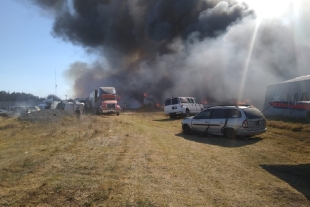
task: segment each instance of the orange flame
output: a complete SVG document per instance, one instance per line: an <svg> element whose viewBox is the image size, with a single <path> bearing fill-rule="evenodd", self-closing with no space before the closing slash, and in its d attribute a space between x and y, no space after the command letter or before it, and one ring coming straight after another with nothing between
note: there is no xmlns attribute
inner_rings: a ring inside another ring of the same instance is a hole
<svg viewBox="0 0 310 207"><path fill-rule="evenodd" d="M243 101L237 101L236 104L239 105L249 105L250 104L250 100L248 99L247 99Z"/></svg>
<svg viewBox="0 0 310 207"><path fill-rule="evenodd" d="M206 100L202 100L202 102L200 103L204 104L208 104L208 101Z"/></svg>

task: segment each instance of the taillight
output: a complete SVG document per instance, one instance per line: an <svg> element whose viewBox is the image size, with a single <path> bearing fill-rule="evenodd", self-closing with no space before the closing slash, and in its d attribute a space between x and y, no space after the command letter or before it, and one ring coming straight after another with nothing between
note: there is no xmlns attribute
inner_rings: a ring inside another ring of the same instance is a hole
<svg viewBox="0 0 310 207"><path fill-rule="evenodd" d="M244 128L247 128L248 126L248 121L249 120L245 119L242 124L243 129Z"/></svg>

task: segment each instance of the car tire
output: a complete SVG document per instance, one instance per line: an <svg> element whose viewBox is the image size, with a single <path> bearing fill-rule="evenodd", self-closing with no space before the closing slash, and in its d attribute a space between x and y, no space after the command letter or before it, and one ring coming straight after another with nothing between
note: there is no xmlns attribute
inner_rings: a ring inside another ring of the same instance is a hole
<svg viewBox="0 0 310 207"><path fill-rule="evenodd" d="M189 117L190 116L190 112L189 109L186 109L186 111L184 117Z"/></svg>
<svg viewBox="0 0 310 207"><path fill-rule="evenodd" d="M191 134L192 132L191 128L187 125L183 125L182 128L184 133L187 134Z"/></svg>
<svg viewBox="0 0 310 207"><path fill-rule="evenodd" d="M170 115L170 119L173 119L177 116L174 115Z"/></svg>
<svg viewBox="0 0 310 207"><path fill-rule="evenodd" d="M226 129L225 131L225 135L227 138L234 139L236 138L236 131L233 129Z"/></svg>
<svg viewBox="0 0 310 207"><path fill-rule="evenodd" d="M118 117L120 113L118 112L116 114Z"/></svg>

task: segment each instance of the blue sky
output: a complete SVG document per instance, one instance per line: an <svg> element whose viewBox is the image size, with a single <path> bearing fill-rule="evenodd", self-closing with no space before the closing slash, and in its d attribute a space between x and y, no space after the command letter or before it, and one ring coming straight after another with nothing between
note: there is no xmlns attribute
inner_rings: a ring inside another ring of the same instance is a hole
<svg viewBox="0 0 310 207"><path fill-rule="evenodd" d="M44 10L30 4L30 0L0 0L0 22L1 26L0 41L0 91L30 93L36 96L45 97L50 94L55 94L61 98L74 98L70 83L65 78L63 73L69 68L71 64L77 61L92 63L94 58L101 61L103 57L90 56L82 47L73 45L58 38L54 38L51 34L54 18L45 13ZM284 42L291 39L290 32L294 33L296 46L308 52L310 28L308 23L310 18L309 13L309 0L236 0L240 2L245 1L256 11L257 18L249 23L244 21L227 30L223 37L234 45L238 44L243 47L244 40L240 39L241 43L235 42L237 34L244 34L251 29L254 24L261 30L264 26L268 29L268 19L273 28L287 28L288 34L278 34L277 30L272 30L269 39ZM134 90L140 90L144 92L144 88L151 83L155 86L160 79L166 76L163 63L167 63L170 71L179 71L179 65L192 63L189 67L199 72L201 68L206 69L207 65L205 61L199 62L186 59L184 63L179 63L171 66L169 62L163 62L160 56L158 56L159 67L156 80L152 77L157 65L143 69L147 72L140 73L139 82ZM217 75L217 71L221 70L226 74L226 70L233 67L221 67L217 64L212 65L212 61L216 56L214 51L224 51L228 55L235 55L235 50L229 50L230 44L224 44L221 38L211 40L215 50L207 43L202 45L202 41L193 48L202 47L203 53L196 54L194 49L190 57L198 58L202 60L209 60L210 73ZM271 53L265 54L262 59L252 60L252 66L256 65L266 85L283 80L276 77L270 77L269 68L274 66L269 64L268 56L286 57L280 49L272 48ZM308 74L309 59L308 54L304 55L300 51L298 59L300 73L296 73L296 76ZM178 78L172 78L176 85L166 93L176 93L179 85L188 80L186 66L182 74L183 82ZM238 64L243 62L244 56L240 55L235 57L236 68L239 68ZM139 20L139 11L132 13L134 20ZM119 88L123 84L128 85L132 82L127 82L120 78ZM276 24L280 27L274 27L273 18L282 20ZM85 74L86 79L88 74L97 70L91 67ZM78 89L88 89L81 83ZM190 90L198 91L191 83ZM210 86L214 87L217 83L210 82ZM263 86L260 94L266 93ZM170 58L178 58L179 53ZM109 77L107 73L99 77ZM224 58L222 53L218 53L220 57ZM124 69L121 68L115 72L120 72ZM283 71L287 72L284 64ZM279 61L279 68L283 63ZM129 53L125 58L131 57ZM259 47L258 42L254 47ZM259 80L256 75L254 80ZM134 9L134 4L127 4L132 6ZM289 49L287 56L291 54ZM89 84L88 80L83 84ZM54 89L57 83L57 91ZM248 48L244 47L245 53ZM261 35L261 40L265 39Z"/></svg>
<svg viewBox="0 0 310 207"><path fill-rule="evenodd" d="M13 92L19 92L30 93L36 96L45 97L50 94L54 94L63 99L67 97L73 98L70 85L62 73L75 61L82 61L87 62L88 56L81 47L75 46L68 42L65 42L58 38L54 38L51 34L53 19L46 16L42 15L42 10L34 6L21 3L17 1L7 0L0 0L0 24L2 28L0 35L0 91ZM57 90L55 90L55 78L57 85Z"/></svg>

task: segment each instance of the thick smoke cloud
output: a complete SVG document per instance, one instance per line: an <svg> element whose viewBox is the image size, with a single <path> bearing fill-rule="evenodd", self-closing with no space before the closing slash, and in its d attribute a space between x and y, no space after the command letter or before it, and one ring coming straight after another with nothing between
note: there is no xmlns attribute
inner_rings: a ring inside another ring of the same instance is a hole
<svg viewBox="0 0 310 207"><path fill-rule="evenodd" d="M299 33L309 32L309 30L298 31L302 26L296 27L296 19L292 16L282 19L274 19L266 21L261 21L259 25L254 11L249 10L246 4L242 4L232 0L147 0L126 0L122 1L114 0L33 0L37 5L55 14L55 20L53 28L53 35L83 47L89 51L98 55L98 61L92 64L78 62L72 64L66 75L72 82L76 97L87 97L92 90L100 86L115 86L124 101L134 104L141 103L143 99L143 93L147 93L160 103L168 96L194 96L201 100L216 101L226 101L232 99L248 99L259 107L264 100L264 95L267 85L275 83L309 73L310 45L307 39L301 37ZM307 25L305 19L310 19L307 12L300 10L299 23ZM305 3L300 9L309 8L309 3Z"/></svg>

